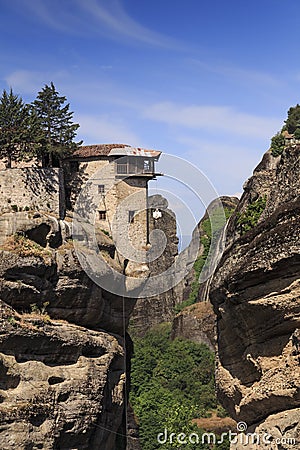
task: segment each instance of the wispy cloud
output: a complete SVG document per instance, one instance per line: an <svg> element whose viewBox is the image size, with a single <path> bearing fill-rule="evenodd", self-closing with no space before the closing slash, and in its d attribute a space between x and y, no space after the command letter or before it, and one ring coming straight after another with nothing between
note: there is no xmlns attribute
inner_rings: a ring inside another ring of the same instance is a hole
<svg viewBox="0 0 300 450"><path fill-rule="evenodd" d="M83 108L87 108L91 110L99 109L100 104L102 110L108 107L130 108L139 109L138 94L136 99L133 98L133 94L128 92L116 83L111 81L104 75L90 73L83 76L75 71L75 73L64 69L58 70L41 71L35 70L18 69L7 74L4 78L8 87L12 87L15 92L21 95L36 96L37 92L45 85L53 81L57 89L62 95L66 95L69 101L79 104ZM101 73L107 69L102 70L100 66ZM108 70L113 70L108 66Z"/></svg>
<svg viewBox="0 0 300 450"><path fill-rule="evenodd" d="M282 85L282 81L275 77L274 75L257 70L247 69L235 66L228 63L210 63L203 61L192 59L191 61L194 66L202 71L205 71L221 75L221 76L247 83L251 82L252 83L270 86L275 87Z"/></svg>
<svg viewBox="0 0 300 450"><path fill-rule="evenodd" d="M182 156L191 162L196 164L210 179L218 191L229 195L240 196L240 191L236 192L239 185L240 189L247 178L251 176L252 170L257 166L262 154L268 147L262 148L260 143L256 145L240 138L240 143L233 138L225 142L217 136L211 140L202 138L200 134L197 136L182 135L175 136L176 141L182 144Z"/></svg>
<svg viewBox="0 0 300 450"><path fill-rule="evenodd" d="M125 10L120 0L110 0L109 2L101 0L87 0L83 2L81 0L77 0L77 4L107 27L110 31L119 35L125 37L152 45L168 48L182 46L178 42L160 33L153 31L134 20Z"/></svg>
<svg viewBox="0 0 300 450"><path fill-rule="evenodd" d="M190 128L195 128L219 131L257 138L262 138L273 135L280 126L280 121L276 118L262 117L249 114L239 111L234 108L226 106L189 105L185 106L171 102L161 102L153 105L144 110L144 114L147 118L158 121L163 122L172 126L180 126Z"/></svg>
<svg viewBox="0 0 300 450"><path fill-rule="evenodd" d="M136 21L125 9L121 0L73 0L71 7L69 2L63 2L56 0L20 0L25 7L29 8L32 13L49 26L60 31L80 35L88 36L98 34L105 35L106 38L116 40L147 44L153 46L169 49L183 49L184 47L182 43L175 39L153 30Z"/></svg>

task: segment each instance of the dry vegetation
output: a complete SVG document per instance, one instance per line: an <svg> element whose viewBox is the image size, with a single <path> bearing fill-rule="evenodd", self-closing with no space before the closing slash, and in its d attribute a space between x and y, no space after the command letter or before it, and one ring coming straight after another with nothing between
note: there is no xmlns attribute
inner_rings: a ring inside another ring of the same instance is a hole
<svg viewBox="0 0 300 450"><path fill-rule="evenodd" d="M21 234L16 234L12 236L9 236L5 242L0 246L0 250L7 251L18 254L22 257L29 257L27 256L40 257L46 261L51 255L51 250L43 247Z"/></svg>

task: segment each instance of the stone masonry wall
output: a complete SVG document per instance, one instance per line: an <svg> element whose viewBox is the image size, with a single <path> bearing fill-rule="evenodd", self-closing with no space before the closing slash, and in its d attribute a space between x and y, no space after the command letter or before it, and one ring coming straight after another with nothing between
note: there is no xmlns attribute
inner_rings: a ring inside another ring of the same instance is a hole
<svg viewBox="0 0 300 450"><path fill-rule="evenodd" d="M66 186L70 200L69 208L74 209L81 190L88 184L87 210L91 205L91 201L96 214L95 221L99 228L110 234L119 248L120 254L129 259L128 253L134 253L135 249L141 249L147 244L146 223L147 193L147 179L143 177L116 177L116 172L114 159L108 157L107 159L78 161L78 172L70 172L69 166L65 162ZM135 211L135 216L129 225L129 211ZM106 219L101 218L100 211L105 211L106 215ZM104 193L99 193L99 185L103 185ZM84 202L86 194L83 194L81 200Z"/></svg>
<svg viewBox="0 0 300 450"><path fill-rule="evenodd" d="M63 218L65 209L63 173L61 169L55 168L50 168L40 169L31 167L22 169L14 168L0 171L0 213L33 210L47 212L60 218Z"/></svg>

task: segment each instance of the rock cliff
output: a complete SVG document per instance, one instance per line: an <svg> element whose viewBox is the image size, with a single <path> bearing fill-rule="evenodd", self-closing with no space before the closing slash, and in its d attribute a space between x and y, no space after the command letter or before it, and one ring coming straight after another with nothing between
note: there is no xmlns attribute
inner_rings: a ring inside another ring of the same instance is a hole
<svg viewBox="0 0 300 450"><path fill-rule="evenodd" d="M210 296L217 318L218 342L217 388L220 400L235 420L245 421L252 430L267 430L272 436L269 446L248 446L249 449L264 448L280 449L291 448L299 448L285 443L276 442L276 438L294 437L300 446L299 426L300 408L300 274L300 196L300 147L295 145L285 149L281 156L274 157L269 150L244 186L244 193L235 214L231 218L228 225L226 248L211 285ZM237 445L231 448L241 449L245 447Z"/></svg>
<svg viewBox="0 0 300 450"><path fill-rule="evenodd" d="M210 203L203 217L194 231L191 244L185 251L187 255L186 260L186 275L180 284L174 289L181 299L183 309L174 317L172 325L172 338L181 337L191 340L197 343L204 343L213 351L215 351L216 341L216 332L215 327L216 317L208 297L209 289L211 278L199 285L199 274L207 256L211 241L211 236L210 217L217 218L221 204L225 213L225 218L232 214L238 203L238 198L223 196ZM189 256L190 248L197 244L200 240L201 245L198 250L197 262L194 264Z"/></svg>
<svg viewBox="0 0 300 450"><path fill-rule="evenodd" d="M123 298L105 291L90 280L79 264L71 241L63 243L62 235L53 248L49 244L49 237L54 228L55 219L50 217L28 218L28 212L13 218L16 222L14 231L23 233L8 238L1 246L0 257L0 397L0 448L4 450L16 449L56 449L121 450L126 448L126 443L122 436L125 431L124 415L129 384L129 363L132 347L126 330L135 300ZM107 242L107 237L103 236L99 247L108 251L112 243Z"/></svg>
<svg viewBox="0 0 300 450"><path fill-rule="evenodd" d="M162 230L166 237L165 249L160 257L149 264L150 268L150 277L162 273L175 264L176 257L178 252L178 239L176 233L176 218L174 214L168 207L168 201L160 195L154 195L149 198L149 206L150 210L149 219L149 224L150 232L157 230ZM159 323L171 321L174 316L174 307L180 300L176 295L174 289L169 289L167 287L165 292L148 298L139 298L134 308L130 323L131 329L136 335L141 336L145 334L147 330ZM154 219L152 213L158 208L162 216L158 219Z"/></svg>
<svg viewBox="0 0 300 450"><path fill-rule="evenodd" d="M160 323L167 322L172 322L176 314L176 307L189 299L192 290L196 292L194 301L207 301L207 296L202 295L205 290L205 286L198 286L199 273L194 268L195 259L200 258L204 255L205 249L204 245L200 242L202 237L206 237L209 243L210 238L206 234L203 224L209 222L209 216L215 213L218 208L222 205L224 210L233 212L238 202L238 198L224 196L212 201L200 222L193 232L191 242L187 248L178 256L178 239L176 233L176 218L174 214L168 207L168 203L166 199L160 195L155 195L149 198L149 206L153 212L156 208L161 211L162 215L157 221L150 214L150 230L162 230L166 237L166 244L165 249L161 256L150 265L151 275L163 272L169 267L173 266L173 269L179 281L173 288L153 297L138 299L133 311L131 322L131 329L136 334L140 336L144 335L147 330ZM184 336L185 323L190 320L193 322L194 313L189 318L189 309L179 319L175 319L175 323L174 334L179 336L182 330ZM211 322L210 333L213 334L213 324L211 321L211 312L206 309L207 313L206 321ZM205 343L211 343L211 336L209 336ZM204 309L199 315L203 316ZM195 324L195 332L198 325ZM178 328L179 320L181 325ZM191 335L187 329L187 334Z"/></svg>
<svg viewBox="0 0 300 450"><path fill-rule="evenodd" d="M198 302L190 306L186 307L174 317L172 324L172 331L171 338L174 339L178 337L184 338L199 344L205 344L213 351L215 351L216 340L215 327L215 315L210 302Z"/></svg>

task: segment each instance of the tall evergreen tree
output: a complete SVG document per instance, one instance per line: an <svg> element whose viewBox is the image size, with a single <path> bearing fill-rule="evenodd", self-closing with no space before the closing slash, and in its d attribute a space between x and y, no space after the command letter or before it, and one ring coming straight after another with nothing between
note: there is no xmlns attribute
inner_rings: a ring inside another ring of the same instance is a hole
<svg viewBox="0 0 300 450"><path fill-rule="evenodd" d="M48 165L53 166L53 157L56 157L58 160L72 153L82 142L73 142L80 124L72 123L73 113L69 109L69 103L66 104L66 96L60 96L52 81L50 85L46 85L38 94L36 99L32 105L40 121L44 135L41 141L41 155L43 162L43 166Z"/></svg>
<svg viewBox="0 0 300 450"><path fill-rule="evenodd" d="M27 160L33 157L36 153L39 137L39 122L36 114L32 111L28 105L24 104L23 100L10 89L9 93L4 89L0 101L0 159L5 158L7 168L11 168L12 162L13 161Z"/></svg>

